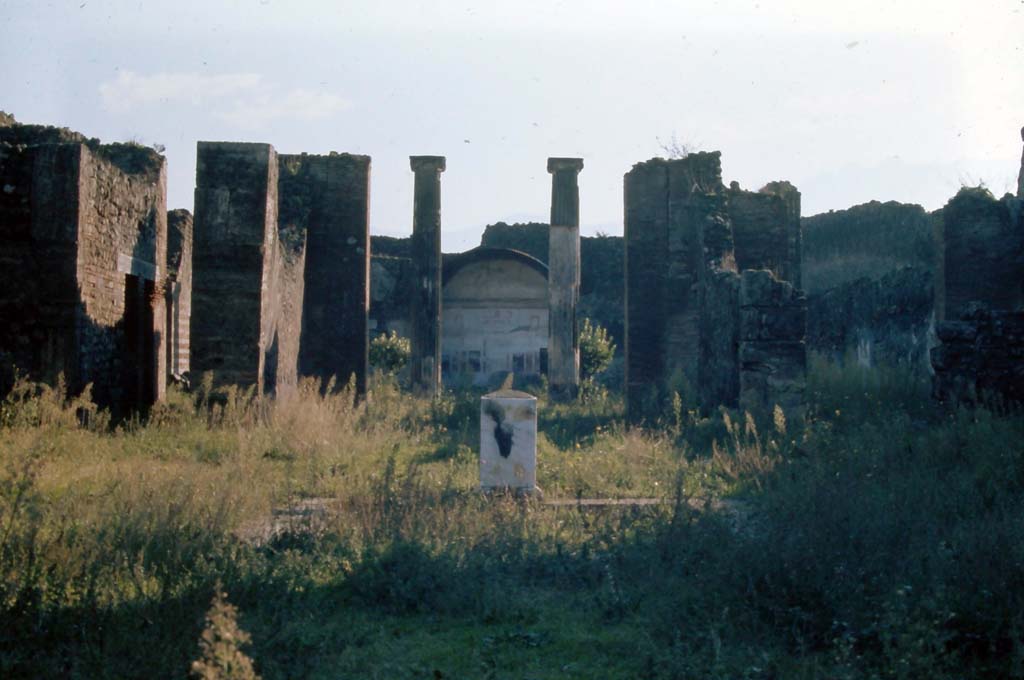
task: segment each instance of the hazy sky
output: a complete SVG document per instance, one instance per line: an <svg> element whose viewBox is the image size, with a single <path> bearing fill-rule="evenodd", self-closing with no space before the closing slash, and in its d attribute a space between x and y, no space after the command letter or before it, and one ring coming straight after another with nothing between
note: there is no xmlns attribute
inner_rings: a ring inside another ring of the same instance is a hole
<svg viewBox="0 0 1024 680"><path fill-rule="evenodd" d="M24 122L64 125L108 142L129 140L165 145L169 168L169 207L192 207L197 140L266 141L284 153L344 151L372 155L371 232L404 236L411 231L413 177L407 156L427 153L448 156L442 182L443 246L447 252L475 246L485 223L547 219L550 196L549 156L581 156L586 164L580 176L582 232L622 234L622 176L634 163L662 154L660 144L672 141L723 152L723 176L753 190L774 179L789 179L802 191L805 216L879 198L939 207L963 184L983 182L999 196L1015 187L1024 121L1024 0L830 2L826 0L681 2L520 0L506 3L424 1L310 2L275 0L194 1L0 0L0 107Z"/></svg>

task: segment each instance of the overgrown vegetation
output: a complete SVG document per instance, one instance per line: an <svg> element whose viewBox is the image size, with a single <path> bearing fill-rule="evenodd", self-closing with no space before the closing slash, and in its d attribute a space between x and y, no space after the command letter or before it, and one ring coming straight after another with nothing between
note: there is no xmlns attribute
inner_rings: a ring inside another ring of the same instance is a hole
<svg viewBox="0 0 1024 680"><path fill-rule="evenodd" d="M934 271L937 254L933 218L919 205L872 201L846 210L831 211L802 219L804 287L812 294L827 290L862 277L877 279L890 272L905 267L912 267L926 271Z"/></svg>
<svg viewBox="0 0 1024 680"><path fill-rule="evenodd" d="M307 382L295 396L269 404L242 390L213 391L207 383L154 408L148 423L128 422L113 432L84 400L22 382L3 405L0 438L0 677L183 677L224 640L209 629L249 632L252 643L245 651L262 677L609 678L960 678L1021 677L1024 665L1024 417L979 411L939 412L927 399L926 386L908 374L815 363L807 425L797 432L779 411L769 424L727 411L706 419L678 408L674 421L647 432L623 428L621 404L613 394L583 405L540 405L539 482L549 498L642 497L663 499L662 504L594 509L511 498L484 498L475 492L479 405L472 392L416 400L383 378L363 402Z"/></svg>

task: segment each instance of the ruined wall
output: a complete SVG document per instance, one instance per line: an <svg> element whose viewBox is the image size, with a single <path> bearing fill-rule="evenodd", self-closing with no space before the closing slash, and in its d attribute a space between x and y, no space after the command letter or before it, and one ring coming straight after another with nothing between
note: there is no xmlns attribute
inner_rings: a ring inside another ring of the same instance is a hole
<svg viewBox="0 0 1024 680"><path fill-rule="evenodd" d="M636 422L663 410L674 392L693 397L699 381L698 368L701 358L701 286L709 272L735 270L732 231L725 192L721 182L720 153L696 153L685 158L671 161L655 159L636 165L625 177L625 221L626 395L631 420Z"/></svg>
<svg viewBox="0 0 1024 680"><path fill-rule="evenodd" d="M371 259L371 297L369 315L369 328L376 334L387 333L393 330L402 336L408 338L410 334L409 309L409 297L406 292L414 283L414 279L412 262L409 258L385 256L374 254Z"/></svg>
<svg viewBox="0 0 1024 680"><path fill-rule="evenodd" d="M932 271L906 267L887 274L877 281L864 277L809 297L807 321L807 347L836 361L852 357L865 366L905 366L922 371L930 371L929 350L936 342L934 333L933 276Z"/></svg>
<svg viewBox="0 0 1024 680"><path fill-rule="evenodd" d="M779 279L788 281L798 288L801 287L801 255L800 194L789 182L775 182L767 185L757 192L742 191L734 182L728 192L728 209L733 229L736 262L738 270L753 269L766 269L772 271Z"/></svg>
<svg viewBox="0 0 1024 680"><path fill-rule="evenodd" d="M274 300L265 293L277 246L277 187L278 167L275 149L267 144L198 142L194 228L191 366L194 375L212 371L215 383L263 387L265 353L274 337L267 337L261 320L270 318ZM278 352L276 362L291 363L292 357L281 358Z"/></svg>
<svg viewBox="0 0 1024 680"><path fill-rule="evenodd" d="M968 306L959 320L940 323L936 330L941 344L932 350L931 357L935 372L933 390L936 398L954 403L1002 405L1008 403L1024 403L1024 311L1001 311L976 304Z"/></svg>
<svg viewBox="0 0 1024 680"><path fill-rule="evenodd" d="M346 154L318 156L304 154L279 156L279 223L282 228L303 229L307 235L302 332L299 366L302 375L320 378L324 385L333 377L343 386L354 375L359 393L365 392L368 356L367 331L369 300L370 247L369 226L369 157Z"/></svg>
<svg viewBox="0 0 1024 680"><path fill-rule="evenodd" d="M190 330L192 287L192 258L193 216L188 210L179 209L168 212L168 235L167 274L169 282L168 299L169 372L173 375L184 375L190 371Z"/></svg>
<svg viewBox="0 0 1024 680"><path fill-rule="evenodd" d="M35 146L9 142L11 128L0 128L0 209L0 354L5 370L0 388L8 389L13 378L12 367L35 378L53 382L61 372L70 380L77 381L77 349L74 339L75 310L78 304L76 251L77 247L79 146L74 144Z"/></svg>
<svg viewBox="0 0 1024 680"><path fill-rule="evenodd" d="M806 324L806 299L802 292L787 282L778 280L769 270L747 270L742 272L739 293L739 404L742 409L754 413L768 413L778 404L790 418L803 418L806 381L806 350L804 340Z"/></svg>
<svg viewBox="0 0 1024 680"><path fill-rule="evenodd" d="M166 251L166 176L164 159L152 150L134 145L104 145L65 129L17 125L8 116L0 128L0 316L0 354L34 378L52 381L62 372L73 392L92 382L95 401L118 412L146 405L163 396L166 353L161 273Z"/></svg>
<svg viewBox="0 0 1024 680"><path fill-rule="evenodd" d="M94 150L81 146L79 224L77 270L81 300L77 321L81 381L93 383L94 395L100 403L122 403L125 409L162 398L166 383L167 339L165 301L163 292L167 246L166 168L164 159L153 151L136 145L116 144L99 146Z"/></svg>
<svg viewBox="0 0 1024 680"><path fill-rule="evenodd" d="M279 231L264 279L261 332L263 350L262 391L269 395L281 395L291 392L297 385L299 374L300 338L302 333L307 250L306 231L292 227Z"/></svg>
<svg viewBox="0 0 1024 680"><path fill-rule="evenodd" d="M985 188L962 188L942 209L939 217L941 254L939 258L944 289L939 291L936 306L938 319L957 319L972 302L981 302L995 310L1013 310L1024 304L1024 290L1021 274L1024 269L1024 231L1017 199L1009 196L997 201Z"/></svg>
<svg viewBox="0 0 1024 680"><path fill-rule="evenodd" d="M721 405L735 406L738 401L740 388L739 377L739 363L740 311L739 305L740 275L736 272L715 268L706 274L704 283L700 288L700 306L703 311L703 319L700 329L700 356L697 391L699 401L706 407Z"/></svg>

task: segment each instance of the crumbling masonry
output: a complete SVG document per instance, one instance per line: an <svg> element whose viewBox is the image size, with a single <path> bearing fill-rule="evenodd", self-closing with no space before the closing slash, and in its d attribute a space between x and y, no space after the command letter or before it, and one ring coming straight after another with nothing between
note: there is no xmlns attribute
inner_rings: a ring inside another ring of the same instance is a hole
<svg viewBox="0 0 1024 680"><path fill-rule="evenodd" d="M957 193L937 215L938 242L940 246L935 305L939 322L936 329L940 344L931 350L931 360L934 370L933 391L937 399L955 402L1000 404L1007 402L1024 403L1024 158L1022 154L1017 196L1007 195L998 201L983 188L966 188Z"/></svg>
<svg viewBox="0 0 1024 680"><path fill-rule="evenodd" d="M368 221L369 157L344 154L281 156L268 144L200 142L198 148L193 276L192 343L192 373L213 372L215 383L254 386L260 393L273 394L292 389L300 376L317 377L325 384L335 378L343 384L354 378L357 391L365 391L367 366L366 332L369 283L369 236Z"/></svg>
<svg viewBox="0 0 1024 680"><path fill-rule="evenodd" d="M95 401L118 412L152 403L164 394L168 359L164 286L167 252L166 170L163 156L135 144L104 144L65 129L17 124L12 117L0 113L0 352L6 365L13 365L31 377L54 381L62 373L70 390L77 393L91 382Z"/></svg>
<svg viewBox="0 0 1024 680"><path fill-rule="evenodd" d="M654 159L637 165L625 176L626 325L626 395L629 420L637 422L664 414L674 395L707 408L723 404L754 409L778 405L800 411L806 366L804 345L806 301L798 290L800 279L800 193L787 182L772 183L755 193L741 190L735 182L727 189L721 181L720 153L699 153L675 160ZM747 270L763 270L758 275L739 275Z"/></svg>

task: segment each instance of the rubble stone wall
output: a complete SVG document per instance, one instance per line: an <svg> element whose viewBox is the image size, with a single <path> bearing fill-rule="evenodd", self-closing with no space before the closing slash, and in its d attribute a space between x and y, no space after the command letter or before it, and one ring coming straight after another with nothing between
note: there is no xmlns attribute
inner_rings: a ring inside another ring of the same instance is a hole
<svg viewBox="0 0 1024 680"><path fill-rule="evenodd" d="M736 405L740 392L739 270L770 268L779 280L801 281L800 193L786 181L769 184L760 193L742 192L735 183L728 191L722 184L720 153L696 153L676 160L654 159L637 165L625 176L626 396L631 420L635 422L663 412L673 392L708 409L721 404ZM791 362L784 357L779 365L787 371ZM779 344L780 351L792 352L790 346ZM763 352L776 346L762 345Z"/></svg>
<svg viewBox="0 0 1024 680"><path fill-rule="evenodd" d="M737 272L715 268L710 271L700 289L700 306L703 311L703 319L700 325L700 358L698 392L700 402L706 406L721 405L736 406L739 395L739 348L740 314L739 300L740 276Z"/></svg>
<svg viewBox="0 0 1024 680"><path fill-rule="evenodd" d="M82 145L79 181L79 225L77 259L77 276L81 301L77 323L80 358L80 380L93 383L93 394L100 403L123 403L125 407L162 398L166 379L166 315L163 291L167 252L166 172L164 159L153 151L133 145L98 146L94 151ZM147 332L136 332L126 326L138 323L145 327ZM125 289L135 285L135 292Z"/></svg>
<svg viewBox="0 0 1024 680"><path fill-rule="evenodd" d="M1024 283L1021 276L1024 266L1024 230L1017 206L1019 199L1008 196L998 201L984 188L963 188L941 209L941 262L944 288L937 302L938 318L942 320L955 320L968 309L971 303L980 302L995 310L1012 310L1024 305Z"/></svg>
<svg viewBox="0 0 1024 680"><path fill-rule="evenodd" d="M864 277L809 297L807 321L807 347L835 361L853 358L864 366L905 366L923 372L930 372L929 350L936 344L933 299L933 275L931 271L909 266L889 273L877 280Z"/></svg>
<svg viewBox="0 0 1024 680"><path fill-rule="evenodd" d="M31 377L52 382L62 373L73 393L92 383L95 401L118 412L146 406L163 395L167 338L161 285L166 255L166 174L164 158L152 150L132 144L105 145L65 129L17 124L7 115L0 125L0 344L3 359Z"/></svg>
<svg viewBox="0 0 1024 680"><path fill-rule="evenodd" d="M1024 403L1024 311L993 310L982 305L972 305L955 321L946 321L938 324L937 333L941 343L930 352L935 372L933 387L935 398L955 403L1003 405L1007 403Z"/></svg>
<svg viewBox="0 0 1024 680"><path fill-rule="evenodd" d="M806 385L806 348L804 342L807 306L804 294L787 282L778 280L769 270L747 270L742 272L739 292L739 404L742 409L753 413L770 411L778 404L789 417L802 418L804 410L804 396Z"/></svg>
<svg viewBox="0 0 1024 680"><path fill-rule="evenodd" d="M76 274L79 145L30 146L0 142L0 357L3 361L5 372L0 388L8 389L13 376L10 371L14 368L34 378L53 382L61 372L71 381L77 381L77 349L74 342L75 309L79 303Z"/></svg>
<svg viewBox="0 0 1024 680"><path fill-rule="evenodd" d="M801 284L801 256L800 193L789 182L774 182L756 192L742 191L734 184L728 192L728 210L733 229L737 270L766 269L771 271L781 280L788 281L798 288Z"/></svg>

